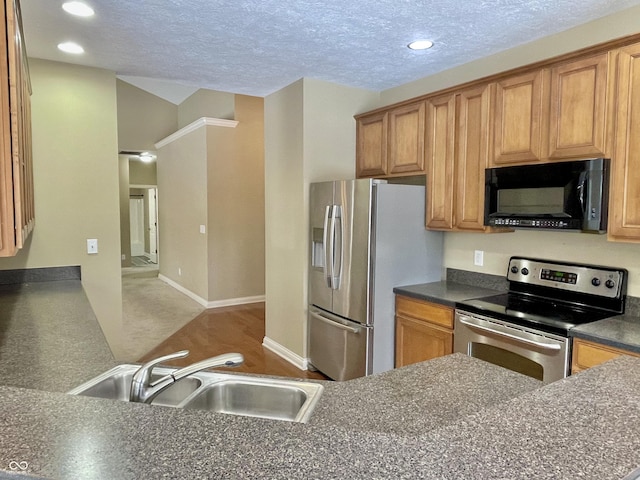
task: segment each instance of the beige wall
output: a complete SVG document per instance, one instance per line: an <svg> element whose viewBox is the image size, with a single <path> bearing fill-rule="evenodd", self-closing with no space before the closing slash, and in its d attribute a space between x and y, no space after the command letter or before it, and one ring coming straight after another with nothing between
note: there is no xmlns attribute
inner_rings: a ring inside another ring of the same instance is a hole
<svg viewBox="0 0 640 480"><path fill-rule="evenodd" d="M301 357L306 355L307 268L308 258L308 189L311 182L353 177L355 173L355 113L372 108L378 97L377 93L342 86L312 79L303 79L265 98L265 125L266 233L266 336Z"/></svg>
<svg viewBox="0 0 640 480"><path fill-rule="evenodd" d="M304 205L304 173L303 169L304 149L303 124L304 118L304 81L300 80L265 98L265 213L267 221L265 226L266 264L266 336L299 355L305 355L304 322L306 307L306 280L304 273L306 266L306 233Z"/></svg>
<svg viewBox="0 0 640 480"><path fill-rule="evenodd" d="M122 321L121 301L120 240L118 194L118 175L116 93L115 73L102 70L34 59L30 59L31 80L33 88L32 116L36 225L28 244L16 257L0 259L0 269L29 268L74 265L81 265L82 282L88 298L116 357L120 354L117 347ZM86 238L98 238L99 253L91 256L86 253Z"/></svg>
<svg viewBox="0 0 640 480"><path fill-rule="evenodd" d="M264 196L264 104L263 98L235 95L235 118L239 123L235 128L207 127L208 169L208 198L209 288L208 301L219 301L264 296L264 227L265 223Z"/></svg>
<svg viewBox="0 0 640 480"><path fill-rule="evenodd" d="M158 196L160 240L160 273L198 297L199 301L209 304L241 303L262 298L264 294L264 167L263 98L236 95L234 108L238 122L237 126L204 125L171 141L158 149ZM200 233L201 224L205 229L205 233ZM178 268L183 271L178 275Z"/></svg>
<svg viewBox="0 0 640 480"><path fill-rule="evenodd" d="M172 133L178 128L177 124L178 107L171 103L121 80L117 80L118 136L119 151L145 151L154 150L154 143Z"/></svg>
<svg viewBox="0 0 640 480"><path fill-rule="evenodd" d="M129 195L129 155L118 155L119 173L119 195L120 217L120 228L121 256L121 267L131 267L130 226ZM125 259L122 259L123 254Z"/></svg>
<svg viewBox="0 0 640 480"><path fill-rule="evenodd" d="M154 186L157 182L157 162L154 161L146 163L136 159L129 159L129 184L134 185Z"/></svg>
<svg viewBox="0 0 640 480"><path fill-rule="evenodd" d="M235 95L231 93L205 89L200 89L181 103L178 108L178 129L188 125L199 118L206 117L225 119L231 120L235 119Z"/></svg>
<svg viewBox="0 0 640 480"><path fill-rule="evenodd" d="M206 299L208 295L208 248L206 235L200 233L199 226L207 224L207 172L206 129L200 128L158 149L157 170L159 226L159 273L163 275L201 298Z"/></svg>

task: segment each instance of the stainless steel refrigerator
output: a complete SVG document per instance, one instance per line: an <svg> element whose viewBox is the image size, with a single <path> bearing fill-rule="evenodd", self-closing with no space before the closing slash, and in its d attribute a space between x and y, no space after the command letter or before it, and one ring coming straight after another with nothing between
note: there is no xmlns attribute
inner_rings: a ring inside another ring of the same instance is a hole
<svg viewBox="0 0 640 480"><path fill-rule="evenodd" d="M315 183L310 185L310 257L309 280L308 353L311 366L335 380L345 380L388 370L394 368L395 332L393 287L442 280L443 237L441 232L427 231L425 227L425 191L423 186L389 184L381 180L360 179L355 180Z"/></svg>

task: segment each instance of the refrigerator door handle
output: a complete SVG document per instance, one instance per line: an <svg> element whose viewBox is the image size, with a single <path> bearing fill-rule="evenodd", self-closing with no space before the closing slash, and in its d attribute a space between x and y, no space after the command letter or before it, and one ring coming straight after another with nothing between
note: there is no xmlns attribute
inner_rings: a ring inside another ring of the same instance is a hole
<svg viewBox="0 0 640 480"><path fill-rule="evenodd" d="M328 288L332 288L332 273L331 269L333 268L332 247L328 240L332 237L330 230L330 220L332 216L333 209L333 205L327 205L325 209L323 235L323 248L324 252L323 273Z"/></svg>
<svg viewBox="0 0 640 480"><path fill-rule="evenodd" d="M339 205L334 205L333 220L334 223L333 230L334 243L332 248L333 250L333 257L334 265L332 271L332 275L333 289L337 291L340 287L342 273L343 253L343 230L342 207ZM336 229L336 218L338 228Z"/></svg>
<svg viewBox="0 0 640 480"><path fill-rule="evenodd" d="M360 328L356 327L352 327L327 317L315 311L310 311L310 315L315 318L325 323L327 323L335 327L349 332L354 334L358 334L360 332Z"/></svg>

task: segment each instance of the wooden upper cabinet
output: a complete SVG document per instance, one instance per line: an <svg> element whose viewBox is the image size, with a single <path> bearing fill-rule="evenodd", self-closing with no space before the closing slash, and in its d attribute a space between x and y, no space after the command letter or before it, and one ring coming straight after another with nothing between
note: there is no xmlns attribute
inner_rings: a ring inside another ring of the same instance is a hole
<svg viewBox="0 0 640 480"><path fill-rule="evenodd" d="M484 231L484 200L485 170L489 159L491 143L491 127L490 114L492 85L485 85L460 92L458 98L458 117L455 135L457 146L455 158L455 216L454 221L456 229Z"/></svg>
<svg viewBox="0 0 640 480"><path fill-rule="evenodd" d="M611 167L612 173L610 195L608 235L610 239L629 241L640 241L640 134L640 66L640 43L620 49L618 53L617 86L617 112L615 146Z"/></svg>
<svg viewBox="0 0 640 480"><path fill-rule="evenodd" d="M542 137L544 105L544 69L531 72L506 78L496 82L496 91L494 123L495 128L493 166L531 162L544 158Z"/></svg>
<svg viewBox="0 0 640 480"><path fill-rule="evenodd" d="M425 170L425 154L424 150L425 142L425 101L400 106L387 110L357 117L357 135L356 174L358 178L369 177L400 176L422 174Z"/></svg>
<svg viewBox="0 0 640 480"><path fill-rule="evenodd" d="M388 162L388 174L417 173L424 172L425 155L424 148L425 118L425 101L392 109L389 113Z"/></svg>
<svg viewBox="0 0 640 480"><path fill-rule="evenodd" d="M427 99L426 104L426 164L427 168L426 221L427 228L436 229L453 229L454 170L455 140L455 94L449 94L438 97Z"/></svg>
<svg viewBox="0 0 640 480"><path fill-rule="evenodd" d="M610 60L610 52L604 53L558 65L551 69L549 121L549 143L548 158L553 159L570 158L609 157L611 139L613 131L612 112L613 103L611 99L614 92L614 73L609 71L614 67L614 62Z"/></svg>
<svg viewBox="0 0 640 480"><path fill-rule="evenodd" d="M426 224L428 229L484 231L484 171L487 166L491 144L491 129L490 114L492 85L483 85L427 100L427 175Z"/></svg>
<svg viewBox="0 0 640 480"><path fill-rule="evenodd" d="M6 22L2 22L2 44L0 48L0 114L0 256L14 256L23 245L33 228L35 218L32 163L30 98L31 90L27 60L22 30L19 4L17 0L6 0L1 4Z"/></svg>
<svg viewBox="0 0 640 480"><path fill-rule="evenodd" d="M388 111L378 113L364 116L357 118L356 129L357 146L356 149L356 174L357 178L377 176L383 176L387 174L387 147L388 125Z"/></svg>

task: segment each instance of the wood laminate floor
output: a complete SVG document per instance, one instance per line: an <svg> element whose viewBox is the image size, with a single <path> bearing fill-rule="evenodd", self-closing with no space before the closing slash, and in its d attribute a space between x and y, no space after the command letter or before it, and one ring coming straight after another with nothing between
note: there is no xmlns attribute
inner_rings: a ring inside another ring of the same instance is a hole
<svg viewBox="0 0 640 480"><path fill-rule="evenodd" d="M235 352L241 353L245 359L244 364L238 367L219 369L230 371L327 380L328 378L318 372L302 371L261 345L265 334L265 310L264 303L251 304L206 310L159 345L138 360L142 362L164 355L186 349L190 351L189 357L170 361L168 364L181 367L219 354Z"/></svg>

